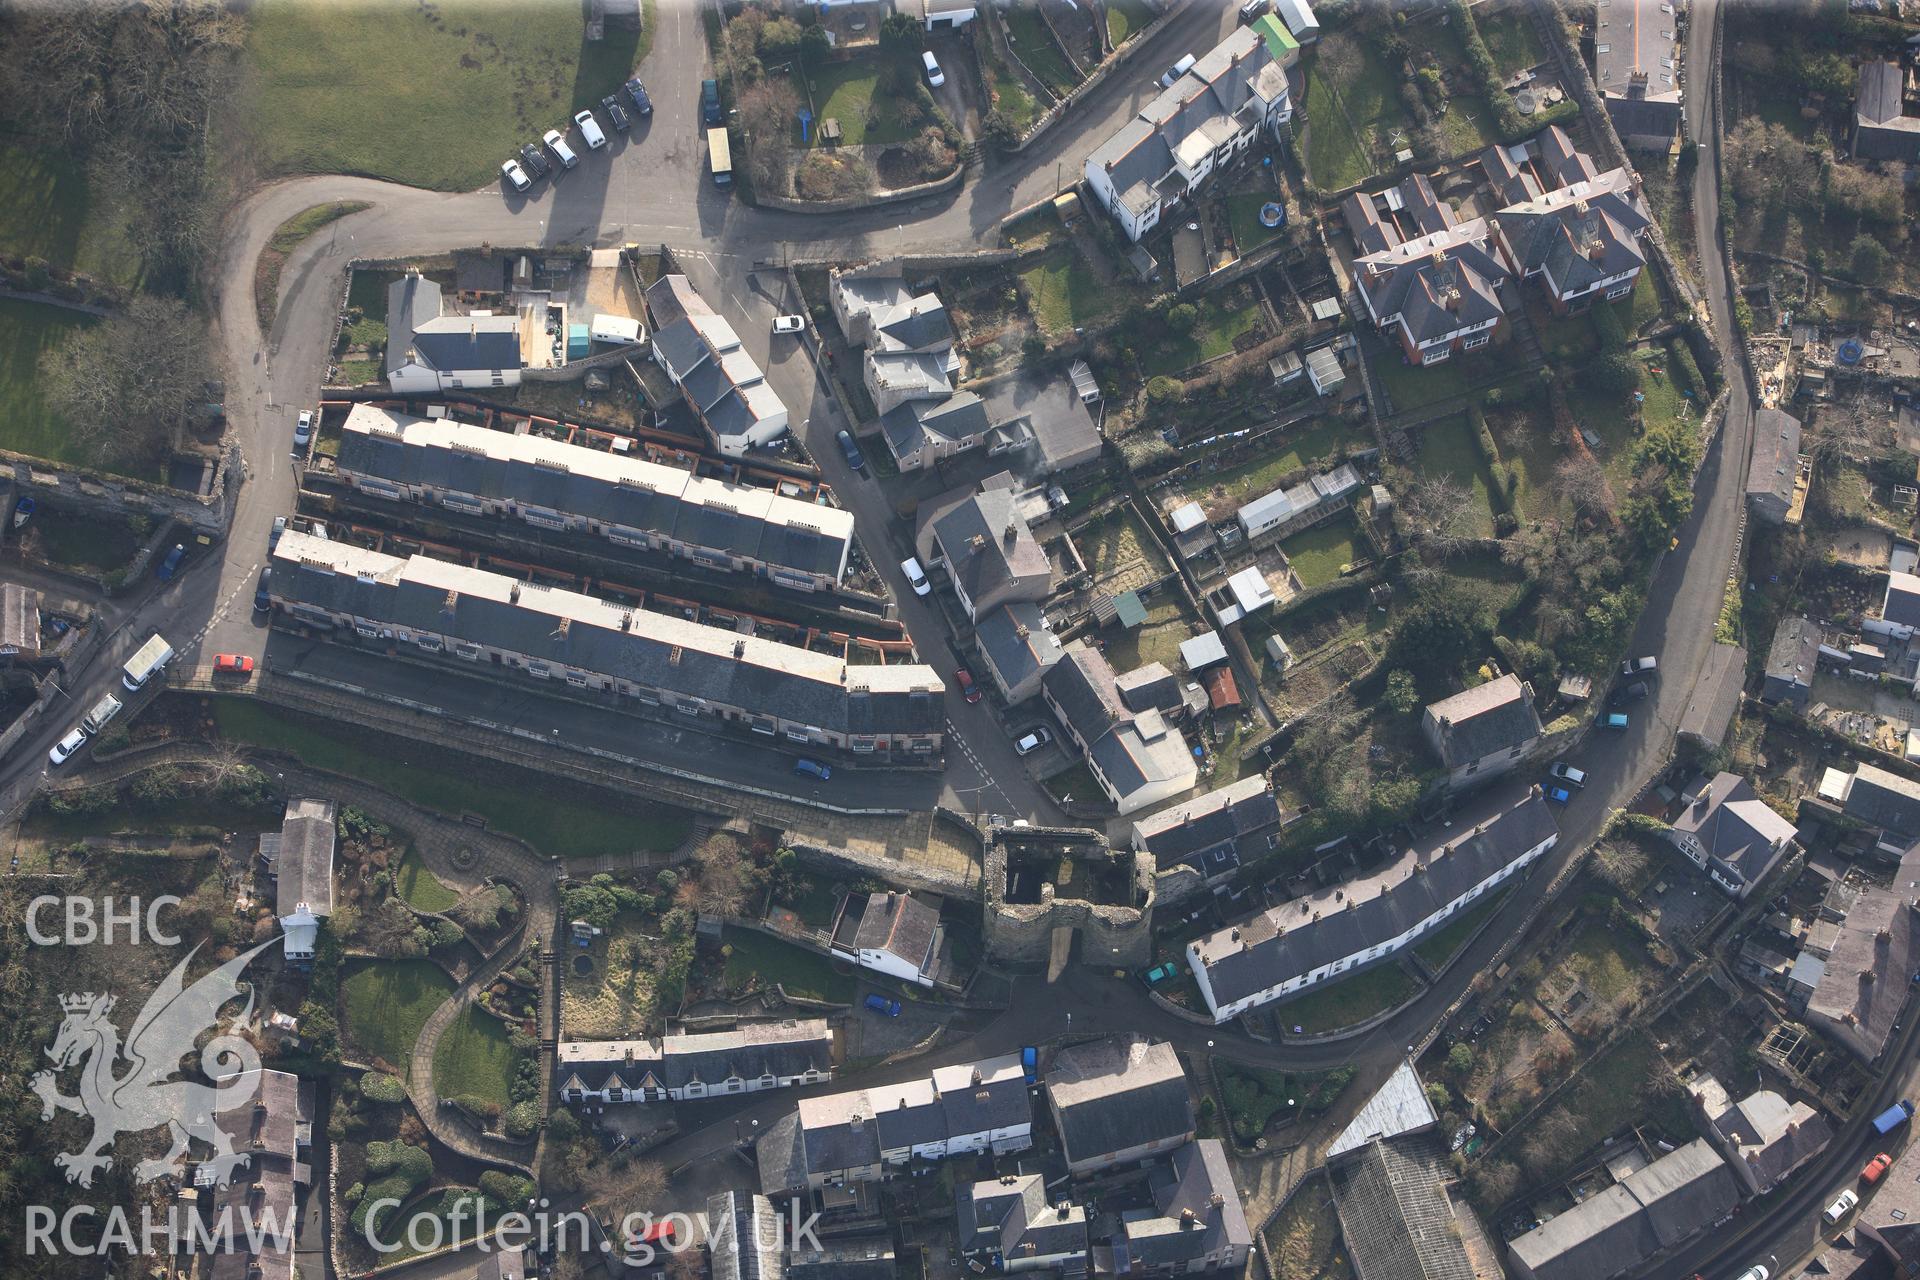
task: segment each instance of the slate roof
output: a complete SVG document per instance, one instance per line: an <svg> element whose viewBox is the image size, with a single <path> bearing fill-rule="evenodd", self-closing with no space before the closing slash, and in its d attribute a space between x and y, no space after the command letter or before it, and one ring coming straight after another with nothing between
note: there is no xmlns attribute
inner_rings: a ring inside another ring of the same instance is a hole
<svg viewBox="0 0 1920 1280"><path fill-rule="evenodd" d="M655 357L663 359L671 375L712 434L724 438L748 434L760 422L785 415L785 405L767 382L760 367L742 347L736 331L692 287L683 274L663 276L646 290L647 310L653 324Z"/></svg>
<svg viewBox="0 0 1920 1280"><path fill-rule="evenodd" d="M896 393L910 399L940 399L952 394L954 389L950 378L947 360L938 354L913 352L876 352L870 349L866 357L874 387L880 391Z"/></svg>
<svg viewBox="0 0 1920 1280"><path fill-rule="evenodd" d="M1856 98L1856 123L1855 154L1867 158L1912 161L1920 158L1920 116L1906 114L1903 99L1905 73L1899 61L1874 60L1861 63Z"/></svg>
<svg viewBox="0 0 1920 1280"><path fill-rule="evenodd" d="M1493 217L1514 255L1518 271L1544 270L1553 286L1565 296L1590 290L1598 281L1644 267L1646 259L1638 238L1651 221L1632 188L1630 171L1619 168L1592 182L1585 181L1497 211Z"/></svg>
<svg viewBox="0 0 1920 1280"><path fill-rule="evenodd" d="M1125 809L1127 798L1147 787L1181 782L1190 787L1198 772L1181 733L1167 726L1159 711L1151 708L1139 713L1131 712L1122 701L1113 670L1104 656L1079 639L1066 646L1062 658L1043 676L1043 687L1059 709L1065 725L1114 790L1114 800Z"/></svg>
<svg viewBox="0 0 1920 1280"><path fill-rule="evenodd" d="M1356 277L1376 317L1401 316L1416 343L1505 314L1496 292L1497 284L1508 276L1506 266L1488 248L1493 226L1481 218L1458 221L1428 187L1422 197L1419 184L1401 183L1402 201L1409 210L1432 200L1423 215L1432 229L1403 240L1395 227L1379 218L1371 196L1357 192L1342 204L1359 251L1355 259Z"/></svg>
<svg viewBox="0 0 1920 1280"><path fill-rule="evenodd" d="M1153 188L1174 170L1176 153L1203 138L1208 152L1239 132L1247 124L1250 101L1252 118L1259 118L1260 108L1254 97L1256 82L1263 92L1277 94L1286 88L1284 78L1276 85L1261 73L1276 60L1272 46L1251 27L1239 27L1203 56L1173 86L1162 91L1091 154L1088 162L1105 170L1118 199L1137 214L1151 207L1159 196Z"/></svg>
<svg viewBox="0 0 1920 1280"><path fill-rule="evenodd" d="M1154 661L1127 672L1119 673L1114 678L1115 689L1123 705L1136 712L1155 707L1164 711L1179 707L1181 700L1178 678L1161 662Z"/></svg>
<svg viewBox="0 0 1920 1280"><path fill-rule="evenodd" d="M577 1077L588 1090L604 1089L608 1077L617 1074L630 1089L650 1083L675 1091L695 1082L712 1086L734 1078L750 1082L769 1075L778 1078L831 1070L833 1038L824 1019L787 1020L746 1024L727 1032L670 1033L658 1040L618 1041L569 1041L559 1044L557 1062L563 1076Z"/></svg>
<svg viewBox="0 0 1920 1280"><path fill-rule="evenodd" d="M1008 486L984 489L932 516L932 528L950 572L970 600L977 604L993 592L1020 580L1050 580L1051 564L1018 512L1013 491Z"/></svg>
<svg viewBox="0 0 1920 1280"><path fill-rule="evenodd" d="M1092 743L1131 714L1121 699L1112 668L1103 655L1082 641L1076 641L1065 647L1062 659L1046 674L1045 683L1048 694L1059 706L1070 728L1086 743Z"/></svg>
<svg viewBox="0 0 1920 1280"><path fill-rule="evenodd" d="M1539 844L1558 836L1554 817L1538 788L1500 788L1457 816L1450 826L1431 831L1380 871L1359 880L1343 883L1264 911L1189 943L1189 959L1205 970L1215 1006L1226 1006L1402 934Z"/></svg>
<svg viewBox="0 0 1920 1280"><path fill-rule="evenodd" d="M996 1252L1012 1263L1024 1258L1084 1255L1087 1245L1087 1224L1084 1209L1077 1204L1051 1204L1041 1175L1031 1172L960 1186L955 1191L957 1238L963 1253Z"/></svg>
<svg viewBox="0 0 1920 1280"><path fill-rule="evenodd" d="M1058 1050L1049 1067L1045 1083L1069 1165L1098 1160L1141 1145L1192 1136L1196 1128L1189 1087L1175 1051L1169 1043L1130 1036L1115 1036Z"/></svg>
<svg viewBox="0 0 1920 1280"><path fill-rule="evenodd" d="M1221 1142L1215 1139L1200 1139L1185 1144L1150 1170L1149 1181L1155 1209L1123 1214L1122 1241L1128 1259L1142 1267L1167 1266L1230 1248L1246 1251L1251 1245L1251 1235ZM1192 1226L1182 1221L1183 1211L1194 1214ZM1219 1205L1211 1203L1216 1192L1222 1198Z"/></svg>
<svg viewBox="0 0 1920 1280"><path fill-rule="evenodd" d="M1920 576L1897 571L1889 573L1889 580L1883 601L1882 618L1897 625L1920 627Z"/></svg>
<svg viewBox="0 0 1920 1280"><path fill-rule="evenodd" d="M1036 673L1051 667L1061 659L1063 649L1055 633L1045 625L1045 617L1039 606L1031 601L1017 600L986 614L976 625L976 639L981 651L1007 689L1014 689Z"/></svg>
<svg viewBox="0 0 1920 1280"><path fill-rule="evenodd" d="M831 1237L819 1240L818 1248L794 1249L787 1256L786 1280L896 1280L896 1261L891 1232L876 1234Z"/></svg>
<svg viewBox="0 0 1920 1280"><path fill-rule="evenodd" d="M517 315L443 315L440 285L417 274L409 274L388 286L388 338L384 368L389 376L409 362L409 354L436 371L517 370L522 366Z"/></svg>
<svg viewBox="0 0 1920 1280"><path fill-rule="evenodd" d="M1859 763L1845 799L1844 810L1847 816L1866 825L1885 829L1909 837L1920 836L1920 784L1869 763Z"/></svg>
<svg viewBox="0 0 1920 1280"><path fill-rule="evenodd" d="M1757 1091L1711 1119L1712 1127L1733 1146L1736 1160L1744 1162L1763 1193L1824 1148L1834 1135L1826 1117L1801 1100L1790 1104L1777 1091Z"/></svg>
<svg viewBox="0 0 1920 1280"><path fill-rule="evenodd" d="M1449 769L1461 768L1475 761L1521 745L1539 737L1542 731L1529 686L1510 673L1428 705L1424 713L1429 722L1437 725L1442 763Z"/></svg>
<svg viewBox="0 0 1920 1280"><path fill-rule="evenodd" d="M837 579L852 543L854 519L850 511L784 496L774 491L695 476L691 472L528 433L519 434L443 419L424 419L357 403L345 419L336 468L345 474L550 510L563 515L657 533L689 545L729 553L798 572Z"/></svg>
<svg viewBox="0 0 1920 1280"><path fill-rule="evenodd" d="M1402 1061L1387 1081L1367 1102L1355 1117L1327 1148L1324 1158L1330 1165L1340 1157L1363 1149L1379 1140L1395 1138L1432 1129L1439 1121L1411 1059Z"/></svg>
<svg viewBox="0 0 1920 1280"><path fill-rule="evenodd" d="M1358 1280L1475 1280L1476 1272L1466 1252L1445 1184L1448 1178L1444 1154L1431 1136L1371 1142L1334 1174L1335 1200L1342 1231Z"/></svg>
<svg viewBox="0 0 1920 1280"><path fill-rule="evenodd" d="M631 610L575 592L541 586L419 555L403 559L289 530L273 555L275 599L461 642L487 645L689 698L697 698L830 731L855 735L938 734L944 725L943 684L932 668L911 664L849 666L844 659L643 610Z"/></svg>
<svg viewBox="0 0 1920 1280"><path fill-rule="evenodd" d="M780 1216L764 1195L728 1190L708 1197L706 1207L710 1275L715 1280L781 1280L785 1273Z"/></svg>
<svg viewBox="0 0 1920 1280"><path fill-rule="evenodd" d="M1865 1048L1868 1061L1882 1051L1907 998L1910 974L1920 967L1920 911L1912 906L1910 885L1920 878L1920 845L1904 853L1890 888L1875 886L1862 892L1843 920L1824 970L1808 1002L1808 1014L1844 1026Z"/></svg>
<svg viewBox="0 0 1920 1280"><path fill-rule="evenodd" d="M1799 420L1779 409L1763 408L1756 411L1753 432L1753 451L1745 490L1749 496L1770 495L1785 503L1791 503L1798 468L1802 430Z"/></svg>
<svg viewBox="0 0 1920 1280"><path fill-rule="evenodd" d="M961 391L939 401L916 399L898 405L881 416L880 423L890 447L897 457L910 457L931 439L957 445L965 445L984 437L992 426L984 403L972 391Z"/></svg>
<svg viewBox="0 0 1920 1280"><path fill-rule="evenodd" d="M1153 854L1157 867L1164 869L1195 860L1210 851L1278 825L1281 817L1278 801L1262 775L1255 774L1167 808L1133 824L1132 847Z"/></svg>
<svg viewBox="0 0 1920 1280"><path fill-rule="evenodd" d="M320 918L331 914L333 899L332 878L336 831L336 807L333 801L317 799L294 799L287 804L280 833L279 850L273 864L276 881L276 916L291 917L303 902L311 913Z"/></svg>
<svg viewBox="0 0 1920 1280"><path fill-rule="evenodd" d="M876 352L899 351L929 351L952 346L954 331L948 314L937 294L925 293L904 302L891 303L874 308L867 313L872 330L871 345Z"/></svg>
<svg viewBox="0 0 1920 1280"><path fill-rule="evenodd" d="M1031 431L1047 471L1069 470L1098 457L1103 443L1094 408L1082 399L1070 376L1063 376L1057 369L1045 370L1024 368L980 387L987 414L996 426L1017 429L1023 425Z"/></svg>
<svg viewBox="0 0 1920 1280"><path fill-rule="evenodd" d="M1676 39L1677 22L1670 5L1660 0L1599 0L1596 17L1596 47L1594 81L1607 97L1610 112L1616 107L1613 97L1658 103L1664 99L1677 114L1680 89L1676 73L1680 54ZM1644 84L1636 79L1644 75Z"/></svg>
<svg viewBox="0 0 1920 1280"><path fill-rule="evenodd" d="M1724 772L1715 775L1694 802L1688 804L1671 824L1676 833L1696 837L1711 858L1736 871L1744 882L1751 884L1763 877L1777 859L1775 845L1797 838L1799 829L1764 804L1746 778Z"/></svg>
<svg viewBox="0 0 1920 1280"><path fill-rule="evenodd" d="M18 583L0 584L0 652L9 652L30 657L37 655L40 648L40 592Z"/></svg>
<svg viewBox="0 0 1920 1280"><path fill-rule="evenodd" d="M1822 633L1818 625L1803 617L1786 617L1778 625L1769 650L1766 671L1768 679L1785 682L1805 688L1810 686L1816 672Z"/></svg>
<svg viewBox="0 0 1920 1280"><path fill-rule="evenodd" d="M1738 708L1745 677L1747 653L1743 646L1717 642L1708 650L1706 662L1691 689L1677 726L1678 734L1716 747L1723 742Z"/></svg>
<svg viewBox="0 0 1920 1280"><path fill-rule="evenodd" d="M1509 1248L1537 1280L1604 1280L1709 1227L1734 1209L1739 1199L1738 1186L1730 1169L1705 1138L1698 1138L1511 1242Z"/></svg>
<svg viewBox="0 0 1920 1280"><path fill-rule="evenodd" d="M883 891L868 895L851 943L855 949L883 951L924 972L932 965L931 951L939 923L939 912L903 892Z"/></svg>

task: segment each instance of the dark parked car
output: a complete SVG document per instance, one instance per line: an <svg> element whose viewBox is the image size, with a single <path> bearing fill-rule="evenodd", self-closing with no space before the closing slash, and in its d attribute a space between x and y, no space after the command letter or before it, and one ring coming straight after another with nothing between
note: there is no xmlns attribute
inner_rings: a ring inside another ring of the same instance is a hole
<svg viewBox="0 0 1920 1280"><path fill-rule="evenodd" d="M161 583L171 581L175 576L185 555L184 544L175 544L160 562L156 569L156 576Z"/></svg>
<svg viewBox="0 0 1920 1280"><path fill-rule="evenodd" d="M629 129L631 120L615 95L609 95L602 99L602 108L614 129L623 132Z"/></svg>
<svg viewBox="0 0 1920 1280"><path fill-rule="evenodd" d="M1609 696L1608 705L1615 708L1645 699L1649 694L1649 687L1645 681L1633 681L1617 688Z"/></svg>
<svg viewBox="0 0 1920 1280"><path fill-rule="evenodd" d="M966 701L971 704L979 703L982 698L982 692L966 668L960 668L955 673L955 679Z"/></svg>
<svg viewBox="0 0 1920 1280"><path fill-rule="evenodd" d="M853 436L848 430L842 429L836 432L836 440L844 455L849 466L856 471L861 471L866 467L864 456Z"/></svg>
<svg viewBox="0 0 1920 1280"><path fill-rule="evenodd" d="M635 76L626 83L625 88L636 112L644 117L652 114L653 108L649 94L641 80Z"/></svg>
<svg viewBox="0 0 1920 1280"><path fill-rule="evenodd" d="M716 79L707 79L702 81L701 92L701 107L703 126L714 127L721 125L724 120L724 114L722 109Z"/></svg>
<svg viewBox="0 0 1920 1280"><path fill-rule="evenodd" d="M866 1008L890 1017L898 1017L903 1009L900 1001L882 996L876 993L867 995L864 1002Z"/></svg>
<svg viewBox="0 0 1920 1280"><path fill-rule="evenodd" d="M253 604L254 610L262 612L266 611L271 607L270 590L272 567L268 566L262 569L258 580Z"/></svg>
<svg viewBox="0 0 1920 1280"><path fill-rule="evenodd" d="M550 169L550 162L544 152L539 146L530 143L522 146L519 152L519 157L523 167L535 182L546 176Z"/></svg>

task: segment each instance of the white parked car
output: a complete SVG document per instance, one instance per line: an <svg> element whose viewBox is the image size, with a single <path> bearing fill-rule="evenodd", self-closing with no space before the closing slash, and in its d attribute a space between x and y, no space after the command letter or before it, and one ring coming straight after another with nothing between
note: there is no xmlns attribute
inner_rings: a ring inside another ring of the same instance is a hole
<svg viewBox="0 0 1920 1280"><path fill-rule="evenodd" d="M901 562L901 569L916 595L923 596L930 594L930 584L917 558L909 558Z"/></svg>
<svg viewBox="0 0 1920 1280"><path fill-rule="evenodd" d="M942 87L945 82L944 74L932 51L924 51L923 56L923 64L928 83L931 87L936 88Z"/></svg>
<svg viewBox="0 0 1920 1280"><path fill-rule="evenodd" d="M1040 749L1052 741L1052 734L1046 726L1035 726L1015 741L1016 754L1024 756Z"/></svg>
<svg viewBox="0 0 1920 1280"><path fill-rule="evenodd" d="M1194 55L1188 54L1179 59L1160 79L1161 86L1170 88L1195 65L1197 60Z"/></svg>
<svg viewBox="0 0 1920 1280"><path fill-rule="evenodd" d="M1586 784L1587 776L1584 771L1573 767L1563 762L1556 762L1550 766L1549 773L1551 777L1577 787L1583 788Z"/></svg>
<svg viewBox="0 0 1920 1280"><path fill-rule="evenodd" d="M59 766L72 756L84 743L88 736L86 729L77 727L57 743L49 752L49 758L52 765Z"/></svg>
<svg viewBox="0 0 1920 1280"><path fill-rule="evenodd" d="M509 159L501 167L501 174L516 192L524 192L530 189L532 183L527 173L517 160Z"/></svg>
<svg viewBox="0 0 1920 1280"><path fill-rule="evenodd" d="M772 322L772 333L777 334L791 334L801 332L805 325L805 319L803 315L777 315Z"/></svg>
<svg viewBox="0 0 1920 1280"><path fill-rule="evenodd" d="M573 119L589 149L599 149L607 146L607 138L590 110L582 110Z"/></svg>
<svg viewBox="0 0 1920 1280"><path fill-rule="evenodd" d="M559 131L549 129L543 136L543 142L565 169L571 169L577 165L579 159L566 143L564 137Z"/></svg>
<svg viewBox="0 0 1920 1280"><path fill-rule="evenodd" d="M1826 1210L1823 1216L1829 1226L1837 1225L1859 1205L1859 1196L1850 1189L1842 1192L1838 1198Z"/></svg>

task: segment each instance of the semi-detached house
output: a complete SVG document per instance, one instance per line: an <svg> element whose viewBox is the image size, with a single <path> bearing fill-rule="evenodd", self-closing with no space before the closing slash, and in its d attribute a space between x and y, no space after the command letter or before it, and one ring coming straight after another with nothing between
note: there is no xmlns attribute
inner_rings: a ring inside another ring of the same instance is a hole
<svg viewBox="0 0 1920 1280"><path fill-rule="evenodd" d="M598 536L617 546L679 557L709 568L751 573L783 587L812 591L832 589L845 573L855 532L852 512L781 495L773 491L696 476L688 471L528 433L520 434L442 419L425 419L356 403L345 421L335 472L356 490L384 499L436 505L461 514L517 519L535 528Z"/></svg>
<svg viewBox="0 0 1920 1280"><path fill-rule="evenodd" d="M1275 136L1293 114L1286 71L1299 59L1299 45L1276 16L1269 14L1227 36L1089 156L1083 173L1093 194L1114 217L1130 240L1137 242L1159 223L1167 209L1185 199L1215 171L1246 151L1263 127Z"/></svg>
<svg viewBox="0 0 1920 1280"><path fill-rule="evenodd" d="M1638 176L1623 166L1603 173L1554 125L1529 143L1513 147L1492 146L1483 154L1482 168L1504 205L1493 216L1494 239L1509 270L1519 278L1538 281L1557 315L1585 308L1600 299L1615 300L1630 295L1647 260L1642 241L1652 220L1640 193Z"/></svg>
<svg viewBox="0 0 1920 1280"><path fill-rule="evenodd" d="M1437 195L1424 175L1413 175L1385 193L1354 192L1341 205L1355 247L1355 280L1373 325L1397 339L1408 362L1417 366L1432 365L1491 343L1505 314L1497 290L1508 274L1493 245L1493 227L1485 218L1459 219L1445 199Z"/></svg>
<svg viewBox="0 0 1920 1280"><path fill-rule="evenodd" d="M272 556L271 602L283 615L349 643L567 685L608 695L624 706L665 709L696 723L712 722L809 746L825 746L860 754L923 757L941 749L944 731L944 686L934 669L918 664L854 665L839 657L420 555L401 558L289 530Z"/></svg>
<svg viewBox="0 0 1920 1280"><path fill-rule="evenodd" d="M763 372L743 346L737 332L695 291L685 275L664 275L646 290L647 311L654 326L653 355L723 454L734 457L774 441L789 429L789 410L767 382Z"/></svg>
<svg viewBox="0 0 1920 1280"><path fill-rule="evenodd" d="M516 313L495 314L485 310L464 314L444 314L441 286L412 271L389 286L387 311L388 333L384 368L390 388L397 393L433 393L458 389L511 387L520 384L523 361L519 319Z"/></svg>
<svg viewBox="0 0 1920 1280"><path fill-rule="evenodd" d="M1389 958L1533 864L1557 843L1557 825L1538 787L1518 791L1507 789L1484 799L1368 877L1327 888L1267 910L1187 944L1187 959L1216 1022L1225 1022L1253 1008L1291 996Z"/></svg>

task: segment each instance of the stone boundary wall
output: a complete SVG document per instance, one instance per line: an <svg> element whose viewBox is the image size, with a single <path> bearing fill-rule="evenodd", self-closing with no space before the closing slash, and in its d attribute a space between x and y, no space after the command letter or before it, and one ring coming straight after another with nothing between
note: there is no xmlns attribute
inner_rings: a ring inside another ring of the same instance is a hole
<svg viewBox="0 0 1920 1280"><path fill-rule="evenodd" d="M230 441L222 443L209 494L204 497L155 483L112 475L69 464L55 463L0 449L0 465L10 472L15 495L32 495L52 508L115 516L142 515L186 525L196 533L219 538L227 532L238 498L239 481L243 475L240 448Z"/></svg>
<svg viewBox="0 0 1920 1280"><path fill-rule="evenodd" d="M964 182L966 163L962 159L951 173L941 178L914 186L831 200L817 201L755 193L754 203L761 207L790 212L820 214L844 212L896 204L957 189Z"/></svg>
<svg viewBox="0 0 1920 1280"><path fill-rule="evenodd" d="M1069 112L1073 106L1147 45L1191 0L1170 0L1165 9L1154 21L1104 59L1085 80L1039 118L1009 150L1016 153L1024 150ZM1104 29L1105 23L1104 9L1095 9L1096 19ZM1033 75L1022 60L1020 64L1029 76Z"/></svg>

